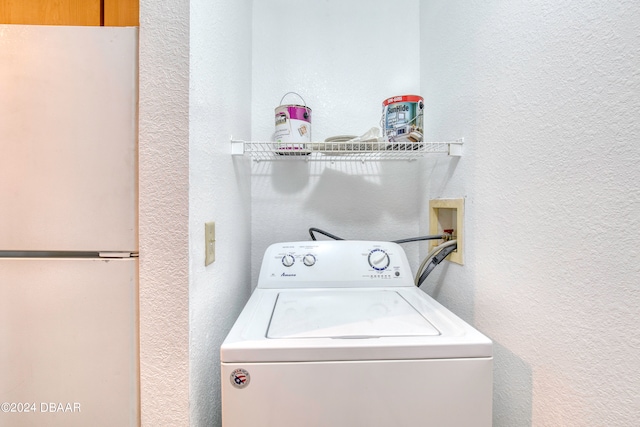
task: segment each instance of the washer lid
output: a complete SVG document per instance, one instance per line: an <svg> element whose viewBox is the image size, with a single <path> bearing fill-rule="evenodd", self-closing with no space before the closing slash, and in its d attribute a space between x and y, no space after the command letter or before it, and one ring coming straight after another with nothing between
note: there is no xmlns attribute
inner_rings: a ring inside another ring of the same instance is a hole
<svg viewBox="0 0 640 427"><path fill-rule="evenodd" d="M267 338L276 339L307 338L366 338L389 337L436 336L441 334L424 316L396 291L386 290L373 290L368 292L325 290L312 293L296 290L279 292L267 332Z"/></svg>
<svg viewBox="0 0 640 427"><path fill-rule="evenodd" d="M450 359L492 357L492 341L463 321L418 288L414 287L358 288L256 289L221 346L220 355L222 363L310 362L334 361L403 360ZM377 311L389 311L383 315L370 315ZM420 325L406 324L414 321ZM415 333L432 335L407 335Z"/></svg>

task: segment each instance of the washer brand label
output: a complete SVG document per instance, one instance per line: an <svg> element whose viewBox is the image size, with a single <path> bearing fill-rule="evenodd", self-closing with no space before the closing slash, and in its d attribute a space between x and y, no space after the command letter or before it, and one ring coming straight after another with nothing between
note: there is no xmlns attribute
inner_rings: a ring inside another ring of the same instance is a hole
<svg viewBox="0 0 640 427"><path fill-rule="evenodd" d="M246 388L250 382L250 374L245 370L240 368L235 370L231 373L230 380L232 385L237 388L240 389Z"/></svg>
<svg viewBox="0 0 640 427"><path fill-rule="evenodd" d="M294 272L293 274L289 273L284 273L284 271L281 275L281 277L296 277L296 275Z"/></svg>

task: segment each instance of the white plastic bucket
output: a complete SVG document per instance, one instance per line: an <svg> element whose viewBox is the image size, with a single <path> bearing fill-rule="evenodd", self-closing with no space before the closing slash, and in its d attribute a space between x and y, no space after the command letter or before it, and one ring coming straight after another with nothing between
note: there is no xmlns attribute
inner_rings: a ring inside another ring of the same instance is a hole
<svg viewBox="0 0 640 427"><path fill-rule="evenodd" d="M275 133L274 138L276 142L281 143L278 147L279 150L289 150L293 151L300 150L304 150L306 147L304 143L311 141L311 110L307 105L300 95L294 92L288 92L282 98L279 106L275 108ZM294 94L301 98L304 105L294 104L289 104L283 105L284 98L290 94Z"/></svg>
<svg viewBox="0 0 640 427"><path fill-rule="evenodd" d="M387 140L394 142L419 142L423 141L423 124L424 102L422 97L415 95L404 95L389 98L383 101L383 111L381 127Z"/></svg>

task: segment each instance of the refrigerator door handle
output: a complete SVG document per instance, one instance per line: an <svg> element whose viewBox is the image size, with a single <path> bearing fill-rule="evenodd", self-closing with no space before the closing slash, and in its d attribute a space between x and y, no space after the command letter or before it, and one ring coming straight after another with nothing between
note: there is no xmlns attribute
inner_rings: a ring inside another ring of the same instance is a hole
<svg viewBox="0 0 640 427"><path fill-rule="evenodd" d="M138 253L136 252L99 252L99 257L102 258L123 258L138 257Z"/></svg>

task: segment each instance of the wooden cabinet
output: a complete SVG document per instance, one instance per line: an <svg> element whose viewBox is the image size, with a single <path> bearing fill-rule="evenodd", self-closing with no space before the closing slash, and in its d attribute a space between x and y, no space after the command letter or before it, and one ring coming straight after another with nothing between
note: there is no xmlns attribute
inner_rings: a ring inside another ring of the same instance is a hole
<svg viewBox="0 0 640 427"><path fill-rule="evenodd" d="M104 7L103 12L104 22L103 26L139 26L139 0L103 0Z"/></svg>
<svg viewBox="0 0 640 427"><path fill-rule="evenodd" d="M139 26L139 0L0 0L0 24L61 25L100 26Z"/></svg>

